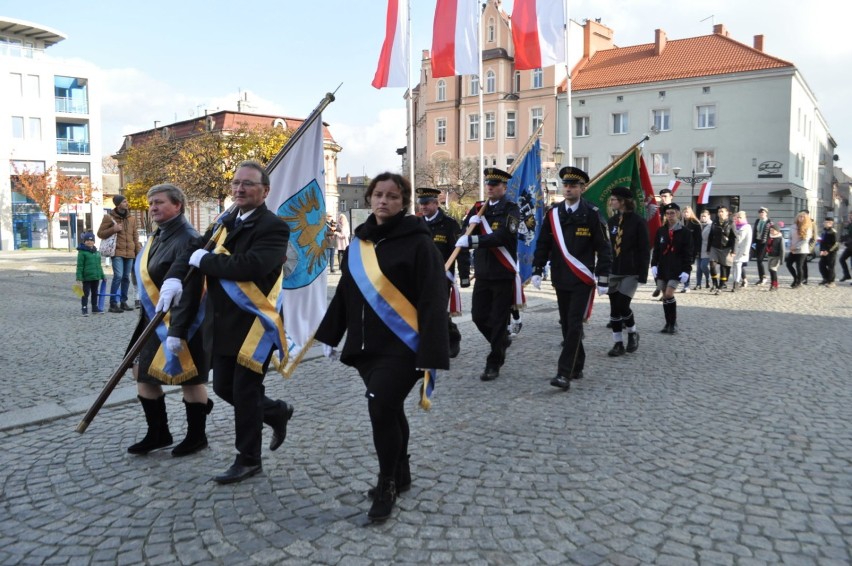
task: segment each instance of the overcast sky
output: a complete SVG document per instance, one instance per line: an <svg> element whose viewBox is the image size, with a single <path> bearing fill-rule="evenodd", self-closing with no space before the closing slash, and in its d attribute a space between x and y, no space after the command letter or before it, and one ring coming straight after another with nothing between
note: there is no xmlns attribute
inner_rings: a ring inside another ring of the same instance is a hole
<svg viewBox="0 0 852 566"><path fill-rule="evenodd" d="M205 110L236 109L237 98L248 95L249 111L305 117L327 92L342 86L323 116L342 149L338 174L369 175L401 166L394 149L405 145L406 112L401 88L375 90L371 85L384 33L386 0L247 0L237 3L215 0L120 2L113 3L40 0L0 4L0 15L25 20L61 31L68 38L47 51L52 57L82 59L101 69L105 80L102 112L105 153L117 152L124 134L202 114ZM598 18L615 32L615 44L622 46L654 42L654 30L661 27L672 40L712 33L713 23L726 25L732 38L751 46L754 34L765 35L764 52L796 64L816 96L843 163L852 163L852 79L852 44L842 31L852 13L851 4L840 0L717 0L713 2L657 0L586 0L569 2L570 17L578 22ZM430 48L435 0L411 0L413 73L418 74L421 50ZM511 13L512 1L503 2L504 11Z"/></svg>

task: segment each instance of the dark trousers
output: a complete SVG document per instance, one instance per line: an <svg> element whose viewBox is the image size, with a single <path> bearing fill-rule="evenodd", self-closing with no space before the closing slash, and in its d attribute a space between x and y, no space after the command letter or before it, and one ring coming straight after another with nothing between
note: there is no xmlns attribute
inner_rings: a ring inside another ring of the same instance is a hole
<svg viewBox="0 0 852 566"><path fill-rule="evenodd" d="M764 281L765 277L765 271L764 262L766 254L766 247L764 241L756 240L756 256L757 266L759 281Z"/></svg>
<svg viewBox="0 0 852 566"><path fill-rule="evenodd" d="M271 356L271 352L263 367L263 373L259 374L238 364L236 356L213 355L212 363L214 392L222 399L234 407L235 427L235 446L238 452L237 462L246 465L255 465L261 463L261 454L262 430L265 413L271 415L280 409L277 403L265 396L264 378Z"/></svg>
<svg viewBox="0 0 852 566"><path fill-rule="evenodd" d="M558 373L564 377L573 377L584 369L585 355L583 344L583 318L589 303L596 288L580 284L569 290L556 289L559 313L564 341L561 353L558 360Z"/></svg>
<svg viewBox="0 0 852 566"><path fill-rule="evenodd" d="M505 360L505 348L508 342L508 332L507 328L513 301L513 279L490 280L477 278L473 289L471 313L472 319L477 328L490 344L491 348L486 360L487 367L494 368L500 368Z"/></svg>
<svg viewBox="0 0 852 566"><path fill-rule="evenodd" d="M82 286L83 294L81 298L81 303L82 307L86 307L90 294L91 296L91 304L94 312L97 308L98 292L98 287L100 283L99 279L94 281L83 281Z"/></svg>
<svg viewBox="0 0 852 566"><path fill-rule="evenodd" d="M808 278L805 269L807 254L789 253L786 258L786 263L787 267L794 279L794 284L800 284L802 280Z"/></svg>
<svg viewBox="0 0 852 566"><path fill-rule="evenodd" d="M849 268L846 263L852 256L852 244L845 246L844 250L840 257L840 263L843 273L843 277L848 280L851 277Z"/></svg>
<svg viewBox="0 0 852 566"><path fill-rule="evenodd" d="M835 282L835 265L837 257L836 251L827 254L826 256L821 256L819 262L819 269L824 282L831 283Z"/></svg>
<svg viewBox="0 0 852 566"><path fill-rule="evenodd" d="M461 335L457 325L456 325L448 315L449 342L451 345L455 344L459 344L461 340Z"/></svg>

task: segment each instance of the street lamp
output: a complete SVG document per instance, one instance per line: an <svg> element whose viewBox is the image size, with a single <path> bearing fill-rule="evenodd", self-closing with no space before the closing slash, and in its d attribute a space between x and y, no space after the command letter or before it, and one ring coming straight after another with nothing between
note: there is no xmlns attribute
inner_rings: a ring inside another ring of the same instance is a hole
<svg viewBox="0 0 852 566"><path fill-rule="evenodd" d="M707 166L708 173L702 173L696 174L694 167L691 176L681 176L679 175L681 168L677 167L673 167L672 170L674 176L677 180L691 184L691 198L690 205L695 213L697 210L697 205L695 199L694 191L696 184L705 181L713 176L716 168L715 166Z"/></svg>

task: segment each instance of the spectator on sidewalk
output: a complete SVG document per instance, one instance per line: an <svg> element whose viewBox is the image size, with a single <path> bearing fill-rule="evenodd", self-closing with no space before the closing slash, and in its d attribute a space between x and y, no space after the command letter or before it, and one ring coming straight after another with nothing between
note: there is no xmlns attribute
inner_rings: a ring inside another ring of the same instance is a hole
<svg viewBox="0 0 852 566"><path fill-rule="evenodd" d="M704 209L700 214L699 220L701 228L701 241L699 245L697 268L697 281L694 290L701 290L702 275L705 282L705 288L709 290L711 281L711 275L709 267L710 263L709 240L712 223L710 214L708 210Z"/></svg>
<svg viewBox="0 0 852 566"><path fill-rule="evenodd" d="M752 228L747 219L746 212L741 210L735 214L735 238L733 264L733 280L731 288L732 292L736 291L737 285L743 288L747 286L747 281L744 273L744 269L749 259L752 241Z"/></svg>
<svg viewBox="0 0 852 566"><path fill-rule="evenodd" d="M691 206L684 206L682 213L682 222L692 238L693 263L696 263L699 256L702 240L702 227ZM688 293L691 279L691 273L690 278L682 287L680 293Z"/></svg>
<svg viewBox="0 0 852 566"><path fill-rule="evenodd" d="M788 269L793 277L792 289L800 287L803 283L804 278L806 278L805 267L809 251L810 241L813 237L813 227L809 217L806 211L802 211L796 217L794 225L790 232L790 252L787 256L786 264Z"/></svg>
<svg viewBox="0 0 852 566"><path fill-rule="evenodd" d="M729 216L729 210L724 206L720 206L717 210L717 219L711 224L710 241L710 267L713 280L713 292L717 293L726 288L733 260L733 252L735 241L735 236L733 226Z"/></svg>
<svg viewBox="0 0 852 566"><path fill-rule="evenodd" d="M829 287L835 287L835 267L839 245L837 237L837 233L834 227L834 221L833 217L826 217L824 221L823 231L820 237L820 252L819 269L822 276L822 282L819 284Z"/></svg>
<svg viewBox="0 0 852 566"><path fill-rule="evenodd" d="M342 260L344 253L348 247L350 239L350 231L349 222L345 214L341 212L338 216L335 234L336 239L337 259L338 266L342 266Z"/></svg>
<svg viewBox="0 0 852 566"><path fill-rule="evenodd" d="M330 273L335 273L335 258L337 251L337 239L336 235L338 227L332 214L328 212L326 220L326 226L325 241L328 264Z"/></svg>
<svg viewBox="0 0 852 566"><path fill-rule="evenodd" d="M755 245L758 279L757 286L765 284L765 269L763 263L765 259L767 249L766 245L769 235L769 227L771 223L768 208L762 207L758 211L758 219L754 221L753 232L753 238Z"/></svg>
<svg viewBox="0 0 852 566"><path fill-rule="evenodd" d="M780 266L784 261L786 250L783 236L780 231L781 225L769 222L769 234L766 243L766 249L767 265L770 277L770 291L777 291L779 286L778 279L778 270Z"/></svg>
<svg viewBox="0 0 852 566"><path fill-rule="evenodd" d="M848 216L848 220L845 225L842 232L841 240L845 247L843 252L840 257L840 263L843 273L842 281L846 281L852 278L847 262L852 256L852 212L850 212Z"/></svg>
<svg viewBox="0 0 852 566"><path fill-rule="evenodd" d="M98 286L101 280L106 280L102 266L102 260L100 254L95 246L95 237L93 233L87 232L82 235L82 242L78 247L76 280L81 282L83 294L81 298L82 316L88 316L88 300L91 295L92 314L101 314L104 312L97 307L98 293Z"/></svg>
<svg viewBox="0 0 852 566"><path fill-rule="evenodd" d="M130 214L128 200L122 195L116 195L113 199L114 209L105 214L97 233L98 238L105 239L115 234L116 238L115 252L111 259L113 271L113 278L110 290L110 303L109 312L116 313L135 310L128 305L128 292L135 258L141 250L141 245L138 235L138 227L136 218Z"/></svg>

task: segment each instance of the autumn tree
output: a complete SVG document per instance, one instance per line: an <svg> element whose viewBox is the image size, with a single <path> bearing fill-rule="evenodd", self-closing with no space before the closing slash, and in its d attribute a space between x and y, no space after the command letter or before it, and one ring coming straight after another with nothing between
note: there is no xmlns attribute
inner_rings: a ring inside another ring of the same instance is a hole
<svg viewBox="0 0 852 566"><path fill-rule="evenodd" d="M91 201L92 187L87 179L67 176L58 171L54 165L43 171L31 171L26 167L19 169L13 165L15 176L14 180L15 190L32 201L47 218L48 242L48 247L53 248L53 222L62 206Z"/></svg>

